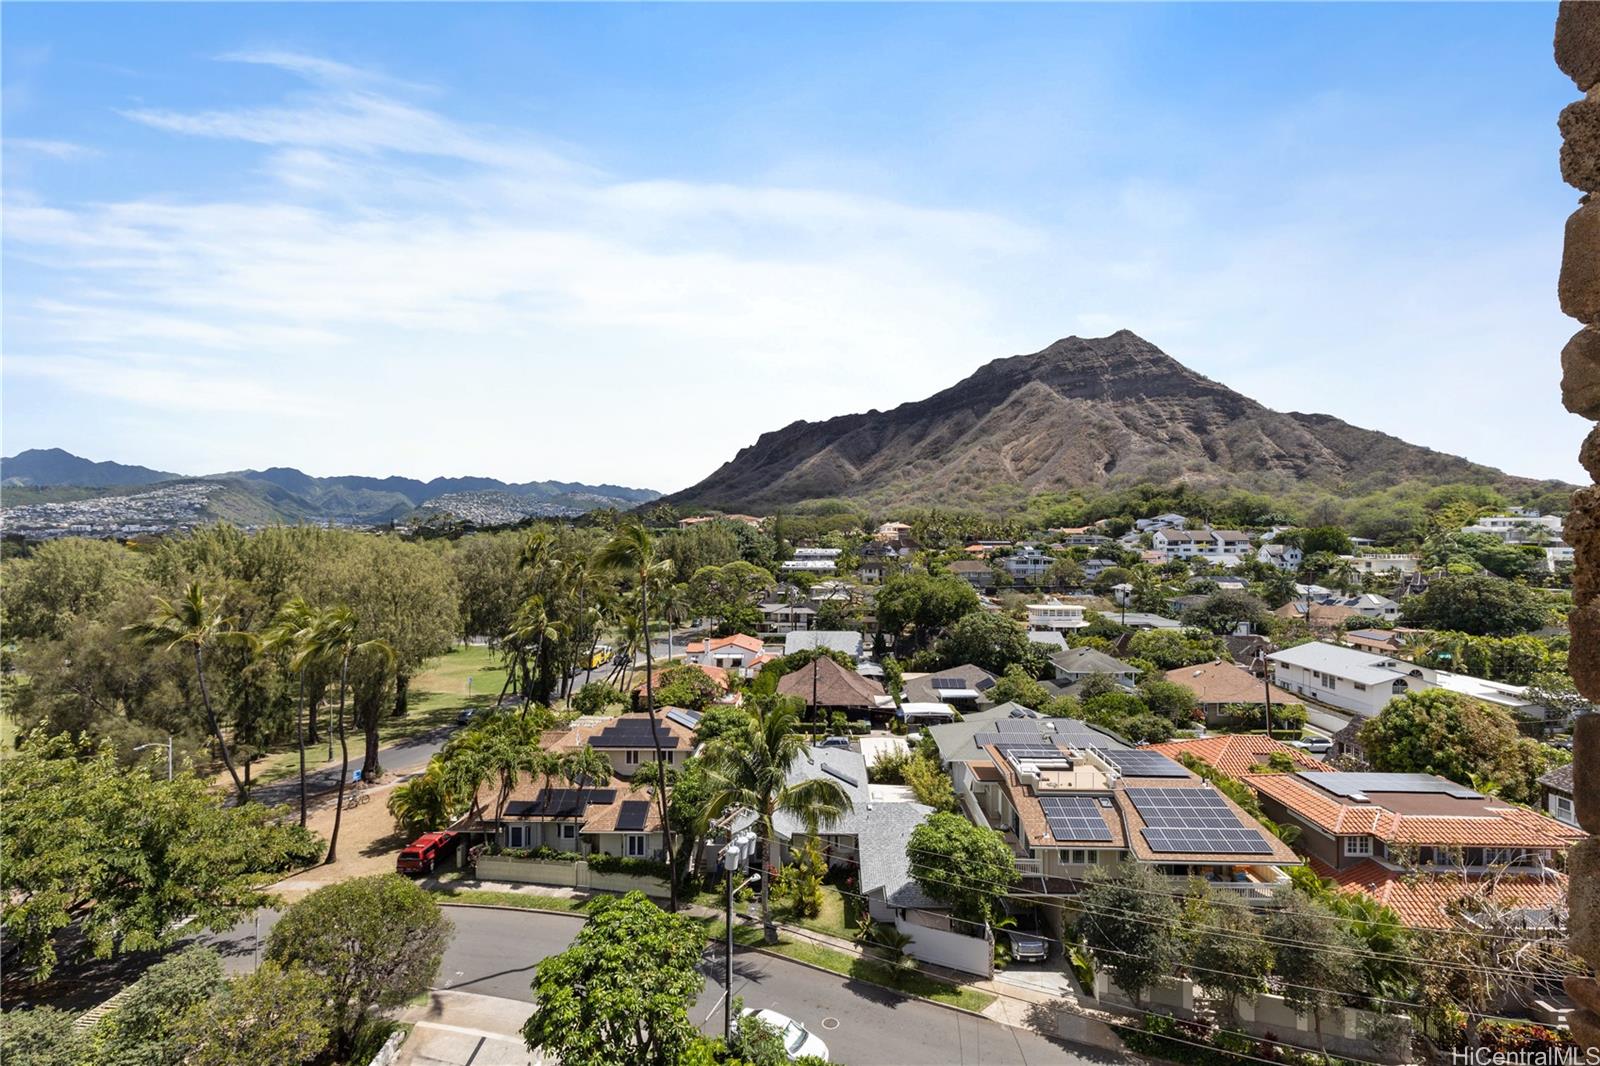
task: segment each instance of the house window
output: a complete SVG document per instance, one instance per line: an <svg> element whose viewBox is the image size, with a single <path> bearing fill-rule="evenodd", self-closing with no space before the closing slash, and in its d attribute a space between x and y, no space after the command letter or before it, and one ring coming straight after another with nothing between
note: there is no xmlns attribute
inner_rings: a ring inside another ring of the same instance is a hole
<svg viewBox="0 0 1600 1066"><path fill-rule="evenodd" d="M636 750L626 750L624 757L625 765L632 766L637 766L640 762L640 752Z"/></svg>
<svg viewBox="0 0 1600 1066"><path fill-rule="evenodd" d="M511 825L507 827L507 845L512 848L521 848L525 846L524 839L524 827L520 825Z"/></svg>
<svg viewBox="0 0 1600 1066"><path fill-rule="evenodd" d="M1060 849L1058 857L1063 864L1080 865L1098 864L1098 852L1093 849Z"/></svg>
<svg viewBox="0 0 1600 1066"><path fill-rule="evenodd" d="M1362 836L1358 837L1344 837L1344 855L1349 857L1368 856L1372 855L1372 841L1370 837Z"/></svg>
<svg viewBox="0 0 1600 1066"><path fill-rule="evenodd" d="M574 823L562 823L560 827L560 835L561 839L570 841L576 839L577 833L577 825Z"/></svg>
<svg viewBox="0 0 1600 1066"><path fill-rule="evenodd" d="M1358 691L1365 692L1367 687L1364 683L1354 682L1354 688Z"/></svg>
<svg viewBox="0 0 1600 1066"><path fill-rule="evenodd" d="M628 835L625 840L625 853L627 857L643 857L646 853L646 838L641 835Z"/></svg>
<svg viewBox="0 0 1600 1066"><path fill-rule="evenodd" d="M1552 797L1554 804L1554 812L1558 818L1569 822L1573 820L1573 800L1568 797L1556 795Z"/></svg>

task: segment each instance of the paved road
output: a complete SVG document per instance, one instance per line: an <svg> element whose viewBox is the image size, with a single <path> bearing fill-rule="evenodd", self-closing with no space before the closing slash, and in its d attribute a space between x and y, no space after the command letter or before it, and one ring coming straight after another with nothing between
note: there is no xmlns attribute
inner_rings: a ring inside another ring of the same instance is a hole
<svg viewBox="0 0 1600 1066"><path fill-rule="evenodd" d="M733 990L749 1007L777 1009L811 1026L829 1045L835 1059L857 1066L902 1066L906 1064L1096 1064L1126 1061L1115 1056L1070 1045L885 990L877 986L817 970L783 959L736 949ZM556 913L448 907L455 931L440 968L438 989L531 1003L531 981L537 961L566 947L582 925L578 917ZM693 1018L706 1032L720 1035L723 962L720 943L712 943L703 966L708 985L693 1010ZM246 971L253 965L255 926L252 921L214 940L231 971ZM277 915L262 911L259 933L264 941Z"/></svg>
<svg viewBox="0 0 1600 1066"><path fill-rule="evenodd" d="M404 774L420 771L459 727L452 723L380 748L380 762L386 772ZM254 800L269 805L298 803L299 788L297 775L282 781L252 788L251 795ZM335 766L307 773L307 794L314 799L320 793L337 788L340 766ZM355 753L351 760L352 771L361 767L361 756ZM318 741L324 755L326 749Z"/></svg>

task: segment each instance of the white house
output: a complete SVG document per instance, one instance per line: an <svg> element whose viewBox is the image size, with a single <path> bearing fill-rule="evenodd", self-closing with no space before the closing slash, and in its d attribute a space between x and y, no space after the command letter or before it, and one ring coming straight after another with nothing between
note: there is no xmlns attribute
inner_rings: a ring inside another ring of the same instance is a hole
<svg viewBox="0 0 1600 1066"><path fill-rule="evenodd" d="M1400 605L1395 600L1374 593L1366 593L1358 595L1348 596L1331 595L1318 598L1317 602L1330 606L1340 606L1348 608L1365 617L1395 621L1400 617Z"/></svg>
<svg viewBox="0 0 1600 1066"><path fill-rule="evenodd" d="M1082 605L1064 603L1054 600L1048 600L1043 603L1027 604L1028 620L1028 629L1032 631L1051 631L1074 630L1085 628L1089 625L1085 617L1085 609Z"/></svg>
<svg viewBox="0 0 1600 1066"><path fill-rule="evenodd" d="M1024 544L1018 546L1011 554L997 559L996 564L1007 572L1014 581L1034 583L1038 582L1055 562L1054 557L1034 544Z"/></svg>
<svg viewBox="0 0 1600 1066"><path fill-rule="evenodd" d="M1135 521L1135 530L1142 532L1149 532L1161 529L1183 529L1188 521L1186 517L1175 513L1165 513L1151 518L1139 519Z"/></svg>
<svg viewBox="0 0 1600 1066"><path fill-rule="evenodd" d="M1250 554L1251 544L1248 534L1235 530L1220 530L1213 529L1207 530L1213 542L1207 554L1238 557Z"/></svg>
<svg viewBox="0 0 1600 1066"><path fill-rule="evenodd" d="M1152 545L1156 551L1160 551L1166 561L1183 558L1192 558L1209 552L1214 543L1208 531L1188 531L1176 528L1159 528L1152 534Z"/></svg>
<svg viewBox="0 0 1600 1066"><path fill-rule="evenodd" d="M1273 653L1266 658L1275 665L1274 681L1281 689L1366 717L1375 717L1393 697L1434 687L1431 670L1400 660L1323 642L1313 642Z"/></svg>
<svg viewBox="0 0 1600 1066"><path fill-rule="evenodd" d="M763 642L757 637L742 634L725 637L716 637L688 644L685 653L686 661L725 670L737 670L743 676L748 676L748 671L760 660L766 658Z"/></svg>
<svg viewBox="0 0 1600 1066"><path fill-rule="evenodd" d="M1559 515L1542 516L1535 509L1513 508L1510 514L1480 517L1475 523L1462 528L1462 532L1494 536L1509 544L1556 542L1562 541L1563 521Z"/></svg>
<svg viewBox="0 0 1600 1066"><path fill-rule="evenodd" d="M793 572L798 571L818 573L830 573L836 569L838 557L842 554L841 549L833 548L805 547L795 549L794 556L781 564L781 569Z"/></svg>
<svg viewBox="0 0 1600 1066"><path fill-rule="evenodd" d="M1381 574L1386 573L1406 575L1417 572L1420 564L1419 558L1415 555L1400 553L1375 553L1339 557L1342 561L1347 562L1360 574Z"/></svg>
<svg viewBox="0 0 1600 1066"><path fill-rule="evenodd" d="M1256 553L1256 557L1259 561L1289 572L1297 571L1303 560L1303 552L1298 546L1273 543L1263 543Z"/></svg>

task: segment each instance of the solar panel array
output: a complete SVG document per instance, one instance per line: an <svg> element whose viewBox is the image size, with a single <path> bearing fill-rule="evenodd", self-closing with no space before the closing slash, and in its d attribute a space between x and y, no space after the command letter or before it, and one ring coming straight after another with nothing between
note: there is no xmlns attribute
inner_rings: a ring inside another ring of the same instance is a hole
<svg viewBox="0 0 1600 1066"><path fill-rule="evenodd" d="M1100 813L1096 799L1086 796L1043 796L1039 801L1053 837L1057 842L1081 842L1085 841L1110 842L1113 838Z"/></svg>
<svg viewBox="0 0 1600 1066"><path fill-rule="evenodd" d="M972 689L976 692L976 688L972 683L960 678L932 678L931 683L932 688L941 691Z"/></svg>
<svg viewBox="0 0 1600 1066"><path fill-rule="evenodd" d="M1187 778L1189 773L1183 766L1162 754L1147 750L1119 749L1097 749L1098 753L1119 770L1124 776L1143 777L1164 777Z"/></svg>
<svg viewBox="0 0 1600 1066"><path fill-rule="evenodd" d="M692 730L697 729L701 717L699 713L687 710L677 709L671 709L664 714L667 719Z"/></svg>
<svg viewBox="0 0 1600 1066"><path fill-rule="evenodd" d="M527 817L581 817L589 804L608 804L614 802L616 794L615 789L585 789L545 788L532 802L508 804L508 812Z"/></svg>
<svg viewBox="0 0 1600 1066"><path fill-rule="evenodd" d="M1129 788L1126 793L1147 825L1141 832L1151 849L1158 852L1208 854L1271 854L1271 848L1260 832L1245 825L1213 790L1206 788Z"/></svg>
<svg viewBox="0 0 1600 1066"><path fill-rule="evenodd" d="M616 826L618 831L641 831L645 828L646 820L650 806L648 801L629 800L621 804Z"/></svg>
<svg viewBox="0 0 1600 1066"><path fill-rule="evenodd" d="M605 748L643 748L652 747L652 725L660 742L660 746L665 749L677 748L679 739L659 723L653 723L647 718L642 717L636 718L626 717L615 720L590 741L591 746Z"/></svg>

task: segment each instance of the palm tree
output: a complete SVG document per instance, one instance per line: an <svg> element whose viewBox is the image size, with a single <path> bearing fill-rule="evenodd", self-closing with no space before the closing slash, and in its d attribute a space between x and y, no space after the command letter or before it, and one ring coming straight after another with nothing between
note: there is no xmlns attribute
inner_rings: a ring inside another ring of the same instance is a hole
<svg viewBox="0 0 1600 1066"><path fill-rule="evenodd" d="M217 744L223 762L234 784L239 804L246 801L248 789L235 768L209 693L205 672L205 654L210 648L227 641L249 639L234 631L222 612L224 597L220 594L209 597L201 583L197 581L188 584L182 597L172 600L155 597L156 608L146 620L124 627L141 643L166 650L186 646L192 654L200 691L210 730Z"/></svg>
<svg viewBox="0 0 1600 1066"><path fill-rule="evenodd" d="M673 565L669 559L658 556L654 539L648 530L635 519L618 528L594 556L594 564L598 567L619 572L636 582L638 596L640 625L646 660L645 691L646 710L651 723L651 738L657 763L665 763L653 699L653 661L650 632L650 588L663 581ZM668 790L664 774L658 798L669 867L670 909L677 911L677 876L668 815Z"/></svg>
<svg viewBox="0 0 1600 1066"><path fill-rule="evenodd" d="M446 828L459 808L458 794L454 792L442 758L435 755L430 761L424 771L393 790L387 803L387 809L399 827L411 835Z"/></svg>
<svg viewBox="0 0 1600 1066"><path fill-rule="evenodd" d="M1340 559L1330 573L1329 577L1335 587L1347 595L1361 587L1361 578L1359 573L1352 562L1347 559Z"/></svg>
<svg viewBox="0 0 1600 1066"><path fill-rule="evenodd" d="M811 832L832 825L854 808L849 795L831 780L815 779L790 782L791 771L802 758L811 759L806 739L796 731L798 717L791 701L757 700L752 720L710 742L704 755L711 792L704 819L709 823L736 808L752 809L758 815L763 861L761 904L767 942L776 942L776 929L771 920L767 860L774 835L773 817L778 811L802 821Z"/></svg>
<svg viewBox="0 0 1600 1066"><path fill-rule="evenodd" d="M469 821L476 820L480 811L480 794L482 787L490 778L487 759L484 753L483 730L475 726L458 733L447 743L440 756L442 777L448 790L453 796L470 797Z"/></svg>
<svg viewBox="0 0 1600 1066"><path fill-rule="evenodd" d="M504 712L498 712L476 729L485 779L498 780L497 802L494 811L497 821L503 821L506 802L519 777L526 772L529 776L548 775L556 770L556 759L540 745L541 730L546 723L542 718L514 717Z"/></svg>
<svg viewBox="0 0 1600 1066"><path fill-rule="evenodd" d="M688 591L686 586L680 583L664 583L657 596L657 610L666 624L667 659L670 663L673 656L672 643L672 626L684 622L688 611Z"/></svg>
<svg viewBox="0 0 1600 1066"><path fill-rule="evenodd" d="M315 615L315 609L302 597L296 596L282 606L260 642L260 646L269 653L287 652L293 660L304 644ZM307 818L307 796L304 719L308 662L301 661L298 667L298 692L296 712L296 732L299 757L298 775L299 791L299 824L304 828Z"/></svg>
<svg viewBox="0 0 1600 1066"><path fill-rule="evenodd" d="M585 800L590 789L607 785L612 779L613 767L608 757L587 745L566 753L558 759L561 776L579 791L580 801ZM580 818L585 805L581 801L577 806Z"/></svg>
<svg viewBox="0 0 1600 1066"><path fill-rule="evenodd" d="M393 648L383 640L358 641L360 619L347 605L340 604L315 612L304 632L304 638L290 666L297 670L315 662L337 662L339 666L339 699L337 713L337 732L342 758L336 796L335 817L325 864L334 864L341 823L345 788L349 773L349 759L345 714L350 663L355 657L373 654L392 662L395 656Z"/></svg>

